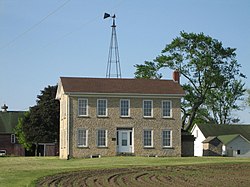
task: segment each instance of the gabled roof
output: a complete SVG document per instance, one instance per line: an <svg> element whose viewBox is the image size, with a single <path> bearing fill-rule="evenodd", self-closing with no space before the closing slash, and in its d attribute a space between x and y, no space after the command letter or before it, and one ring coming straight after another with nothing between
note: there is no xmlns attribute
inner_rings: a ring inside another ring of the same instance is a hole
<svg viewBox="0 0 250 187"><path fill-rule="evenodd" d="M88 78L66 77L60 77L60 83L65 93L97 93L110 94L114 93L119 94L149 94L156 95L160 94L169 95L184 96L185 92L180 85L172 80L166 80L144 79L129 79L107 78Z"/></svg>
<svg viewBox="0 0 250 187"><path fill-rule="evenodd" d="M14 129L18 123L18 118L24 116L25 111L9 111L7 112L0 112L0 133L14 133Z"/></svg>
<svg viewBox="0 0 250 187"><path fill-rule="evenodd" d="M218 137L214 136L210 136L206 138L202 143L208 143Z"/></svg>
<svg viewBox="0 0 250 187"><path fill-rule="evenodd" d="M226 145L235 139L235 138L240 137L250 143L248 140L241 135L239 134L229 134L231 135L226 135L214 136L210 136L205 139L202 143L208 143L215 139L217 139L225 145Z"/></svg>
<svg viewBox="0 0 250 187"><path fill-rule="evenodd" d="M218 138L225 146L227 144L239 136L243 137L239 134L233 134L231 135L224 135L218 136Z"/></svg>
<svg viewBox="0 0 250 187"><path fill-rule="evenodd" d="M232 135L239 134L246 138L249 142L250 140L250 125L224 125L206 124L197 124L197 125L205 137L206 138L210 136L215 136L228 135Z"/></svg>

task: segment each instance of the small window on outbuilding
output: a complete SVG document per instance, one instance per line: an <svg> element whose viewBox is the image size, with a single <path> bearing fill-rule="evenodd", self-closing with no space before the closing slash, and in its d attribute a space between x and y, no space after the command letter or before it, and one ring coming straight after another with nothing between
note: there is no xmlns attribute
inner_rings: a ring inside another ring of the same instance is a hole
<svg viewBox="0 0 250 187"><path fill-rule="evenodd" d="M237 150L237 154L240 155L240 150Z"/></svg>
<svg viewBox="0 0 250 187"><path fill-rule="evenodd" d="M197 139L199 132L197 129L195 132L195 136Z"/></svg>
<svg viewBox="0 0 250 187"><path fill-rule="evenodd" d="M14 144L16 143L15 134L11 134L11 143Z"/></svg>

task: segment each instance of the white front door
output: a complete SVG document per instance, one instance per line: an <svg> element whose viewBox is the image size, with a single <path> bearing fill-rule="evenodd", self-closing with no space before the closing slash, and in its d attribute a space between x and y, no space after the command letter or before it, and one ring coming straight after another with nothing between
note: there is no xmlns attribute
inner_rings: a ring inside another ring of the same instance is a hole
<svg viewBox="0 0 250 187"><path fill-rule="evenodd" d="M133 151L132 147L133 143L132 130L118 130L117 133L118 143L117 141L118 145L117 144L118 148L118 152L123 153L132 153Z"/></svg>

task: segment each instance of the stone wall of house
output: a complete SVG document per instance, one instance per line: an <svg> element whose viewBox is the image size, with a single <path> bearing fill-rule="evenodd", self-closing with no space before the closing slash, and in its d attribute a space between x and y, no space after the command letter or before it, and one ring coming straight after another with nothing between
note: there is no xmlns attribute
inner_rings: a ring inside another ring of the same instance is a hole
<svg viewBox="0 0 250 187"><path fill-rule="evenodd" d="M88 99L88 117L78 117L78 97L71 97L70 102L70 156L79 158L84 157L88 157L92 155L110 156L114 156L117 154L116 147L116 136L117 128L132 128L134 133L134 155L139 156L157 155L158 156L181 156L181 122L180 99L178 98L171 99L167 98L146 98L106 97L102 96L96 97L90 97L84 96L80 97ZM108 99L108 117L97 117L96 112L97 99ZM80 128L88 130L88 147L84 148L79 148L77 145L77 130ZM172 118L163 119L161 109L162 100L172 100ZM153 118L143 118L143 99L148 99L153 100ZM143 129L153 129L153 148L144 148L143 143ZM120 99L130 99L130 117L124 118L120 117ZM164 149L162 146L162 130L167 130L172 130L172 148ZM107 130L107 147L97 147L97 129L103 129Z"/></svg>

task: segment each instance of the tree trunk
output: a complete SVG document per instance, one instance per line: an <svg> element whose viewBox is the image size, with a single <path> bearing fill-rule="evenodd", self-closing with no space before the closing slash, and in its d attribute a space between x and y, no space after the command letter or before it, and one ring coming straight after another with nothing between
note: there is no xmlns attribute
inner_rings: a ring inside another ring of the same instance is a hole
<svg viewBox="0 0 250 187"><path fill-rule="evenodd" d="M187 123L184 127L184 130L190 130L190 128L191 128L196 115L197 111L202 103L203 103L203 101L199 101L195 103L194 103L193 107L192 107L190 116Z"/></svg>

